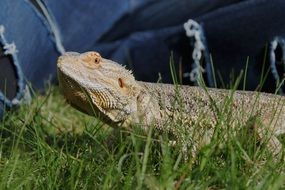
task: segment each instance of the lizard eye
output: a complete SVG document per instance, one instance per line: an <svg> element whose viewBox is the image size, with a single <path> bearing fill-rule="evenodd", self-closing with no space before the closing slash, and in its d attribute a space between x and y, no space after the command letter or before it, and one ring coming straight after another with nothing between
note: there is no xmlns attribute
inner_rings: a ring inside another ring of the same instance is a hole
<svg viewBox="0 0 285 190"><path fill-rule="evenodd" d="M119 78L118 81L119 86L122 88L124 87L124 84L122 78Z"/></svg>

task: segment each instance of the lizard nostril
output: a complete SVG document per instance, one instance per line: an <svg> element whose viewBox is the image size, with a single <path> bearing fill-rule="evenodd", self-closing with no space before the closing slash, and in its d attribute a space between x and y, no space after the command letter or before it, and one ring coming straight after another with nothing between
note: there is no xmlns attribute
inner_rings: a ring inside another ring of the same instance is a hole
<svg viewBox="0 0 285 190"><path fill-rule="evenodd" d="M98 64L100 63L102 59L100 54L97 52L92 52L91 55L93 57L95 57L94 60L95 63Z"/></svg>
<svg viewBox="0 0 285 190"><path fill-rule="evenodd" d="M100 59L99 57L96 57L94 60L95 63L98 64L99 64L101 60Z"/></svg>

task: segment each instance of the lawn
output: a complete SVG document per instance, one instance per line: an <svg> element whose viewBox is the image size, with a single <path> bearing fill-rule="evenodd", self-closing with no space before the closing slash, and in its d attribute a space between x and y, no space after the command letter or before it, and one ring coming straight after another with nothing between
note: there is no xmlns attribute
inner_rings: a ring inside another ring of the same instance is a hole
<svg viewBox="0 0 285 190"><path fill-rule="evenodd" d="M229 132L221 127L217 137L212 139L211 143L200 150L196 156L186 158L181 152L179 147L174 147L167 143L167 138L163 135L156 137L153 132L145 135L138 131L131 132L123 130L115 131L94 117L87 116L74 109L65 102L57 87L50 87L45 95L35 94L31 104L22 106L16 110L7 114L0 126L0 189L271 189L285 189L285 167L284 158L274 158L264 146L256 146L251 133L231 135L227 138L222 138Z"/></svg>

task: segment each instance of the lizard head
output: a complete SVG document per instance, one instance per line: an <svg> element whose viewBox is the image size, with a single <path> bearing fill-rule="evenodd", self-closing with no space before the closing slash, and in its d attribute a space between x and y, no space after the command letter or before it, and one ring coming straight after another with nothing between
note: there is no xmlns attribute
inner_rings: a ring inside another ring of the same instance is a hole
<svg viewBox="0 0 285 190"><path fill-rule="evenodd" d="M58 64L57 62L59 85L65 97L69 103L79 110L91 115L98 114L103 117L102 118L112 122L118 123L123 122L133 113L137 112L137 98L140 92L141 88L134 78L131 72L126 69L122 66L115 62L101 57L99 53L95 52L88 52L80 54L73 52L68 52L58 58Z"/></svg>

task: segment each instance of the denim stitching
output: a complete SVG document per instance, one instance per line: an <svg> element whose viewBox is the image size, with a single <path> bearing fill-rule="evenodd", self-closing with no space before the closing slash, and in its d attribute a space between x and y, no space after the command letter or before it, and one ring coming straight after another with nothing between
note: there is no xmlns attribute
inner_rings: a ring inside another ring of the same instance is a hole
<svg viewBox="0 0 285 190"><path fill-rule="evenodd" d="M1 91L0 94L0 101L4 102L5 105L9 107L11 107L12 105L16 105L21 101L19 101L22 97L23 96L24 82L24 77L19 63L18 59L16 55L18 51L17 52L16 46L14 42L10 43L8 43L4 35L5 29L3 25L0 25L0 42L3 46L5 55L11 55L13 62L12 60L12 64L15 66L18 79L17 83L18 91L15 97L14 97L11 102Z"/></svg>
<svg viewBox="0 0 285 190"><path fill-rule="evenodd" d="M64 46L63 46L59 28L58 27L54 18L50 11L48 9L47 5L41 0L36 0L44 15L40 14L36 7L32 5L32 4L29 0L25 0L25 2L29 4L36 13L36 14L44 24L52 36L52 41L55 43L56 49L60 54L64 54L66 52Z"/></svg>

